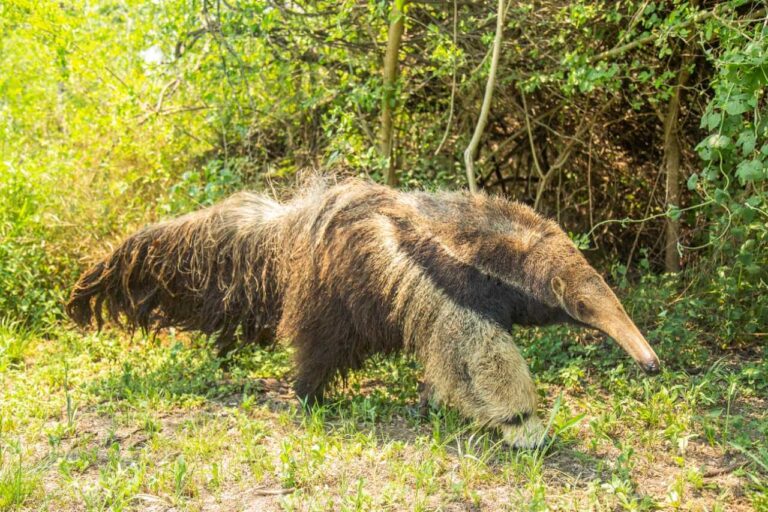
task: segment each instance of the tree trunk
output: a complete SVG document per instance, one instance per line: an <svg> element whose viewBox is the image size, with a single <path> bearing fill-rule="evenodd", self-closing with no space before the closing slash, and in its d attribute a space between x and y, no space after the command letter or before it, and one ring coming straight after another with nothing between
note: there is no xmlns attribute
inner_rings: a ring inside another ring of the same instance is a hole
<svg viewBox="0 0 768 512"><path fill-rule="evenodd" d="M397 99L395 95L396 85L398 78L398 64L399 50L404 29L404 8L405 0L395 0L390 15L390 23L383 69L383 97L381 115L380 140L380 153L387 161L386 178L386 183L391 186L397 185L396 168L392 157L393 135L393 117Z"/></svg>
<svg viewBox="0 0 768 512"><path fill-rule="evenodd" d="M667 113L664 119L664 164L666 179L666 209L679 208L681 201L680 187L681 173L681 158L682 150L678 135L678 124L680 101L683 87L688 80L690 57L684 56L682 60L681 67L678 77L678 82L669 100ZM665 268L667 272L678 272L680 268L680 255L678 249L678 245L680 234L680 219L668 216L666 220L665 249Z"/></svg>

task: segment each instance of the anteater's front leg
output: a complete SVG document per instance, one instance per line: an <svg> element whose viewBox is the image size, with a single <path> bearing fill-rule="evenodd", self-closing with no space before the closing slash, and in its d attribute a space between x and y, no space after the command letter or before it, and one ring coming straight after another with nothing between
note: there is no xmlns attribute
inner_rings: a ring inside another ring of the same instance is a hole
<svg viewBox="0 0 768 512"><path fill-rule="evenodd" d="M541 445L545 436L545 428L536 413L537 393L526 363L514 343L510 334L494 323L478 317L471 312L460 310L453 313L452 318L446 318L430 341L428 351L422 353L426 368L427 380L433 384L436 398L456 406L463 414L477 419L479 423L498 428L502 431L506 442L517 448L531 448Z"/></svg>
<svg viewBox="0 0 768 512"><path fill-rule="evenodd" d="M476 350L470 360L473 376L473 386L476 394L485 404L483 414L503 432L506 442L515 447L522 448L535 448L543 442L546 430L537 414L537 392L526 363L509 334L501 329L491 329L488 336L477 340Z"/></svg>

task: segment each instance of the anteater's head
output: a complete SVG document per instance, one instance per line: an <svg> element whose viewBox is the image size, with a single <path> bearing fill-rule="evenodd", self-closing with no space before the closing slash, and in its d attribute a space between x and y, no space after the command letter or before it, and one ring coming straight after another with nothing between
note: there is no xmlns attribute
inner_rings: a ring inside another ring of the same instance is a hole
<svg viewBox="0 0 768 512"><path fill-rule="evenodd" d="M657 374L660 369L660 362L654 351L630 318L616 296L600 275L584 261L579 264L566 266L563 271L552 277L549 284L556 299L567 314L577 322L597 329L614 339L642 368L647 374Z"/></svg>

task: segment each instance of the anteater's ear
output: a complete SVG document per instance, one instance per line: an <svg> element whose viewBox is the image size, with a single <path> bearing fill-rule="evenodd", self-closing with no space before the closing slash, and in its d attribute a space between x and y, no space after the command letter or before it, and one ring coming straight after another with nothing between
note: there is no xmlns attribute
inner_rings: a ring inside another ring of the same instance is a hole
<svg viewBox="0 0 768 512"><path fill-rule="evenodd" d="M565 285L564 281L559 277L556 276L551 279L550 285L551 283L551 288L557 299L562 305L564 305Z"/></svg>

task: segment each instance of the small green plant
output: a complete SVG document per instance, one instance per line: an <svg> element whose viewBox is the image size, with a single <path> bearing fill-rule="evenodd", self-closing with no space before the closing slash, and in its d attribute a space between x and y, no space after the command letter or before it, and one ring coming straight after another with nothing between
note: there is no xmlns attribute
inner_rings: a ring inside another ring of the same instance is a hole
<svg viewBox="0 0 768 512"><path fill-rule="evenodd" d="M20 320L13 320L9 317L2 317L0 320L0 372L7 370L9 368L17 368L22 364L26 353L33 341L36 335L33 331L23 325Z"/></svg>
<svg viewBox="0 0 768 512"><path fill-rule="evenodd" d="M91 449L84 449L68 455L60 459L58 467L60 472L68 479L75 479L77 474L82 474L98 462L98 451L95 447Z"/></svg>
<svg viewBox="0 0 768 512"><path fill-rule="evenodd" d="M77 411L77 408L71 394L69 378L69 362L65 363L64 385L65 391L66 413L66 429L69 434L73 434L75 430L75 423Z"/></svg>
<svg viewBox="0 0 768 512"><path fill-rule="evenodd" d="M357 512L371 509L371 498L365 490L365 478L359 478L354 486L354 490L350 495L346 496L341 510L348 511L353 511Z"/></svg>
<svg viewBox="0 0 768 512"><path fill-rule="evenodd" d="M0 444L0 510L13 510L20 507L39 489L41 482L39 470L24 463L21 443L15 442L4 446Z"/></svg>
<svg viewBox="0 0 768 512"><path fill-rule="evenodd" d="M758 444L752 447L747 447L734 443L729 445L744 455L750 461L750 469L747 473L751 482L751 498L756 510L764 510L768 509L768 446Z"/></svg>
<svg viewBox="0 0 768 512"><path fill-rule="evenodd" d="M289 440L284 440L281 444L279 459L281 463L281 482L284 488L295 488L297 484L297 478L298 464L294 452L294 447Z"/></svg>
<svg viewBox="0 0 768 512"><path fill-rule="evenodd" d="M173 464L173 483L174 487L173 489L176 497L181 498L186 492L190 476L189 468L183 455L179 455L175 460Z"/></svg>
<svg viewBox="0 0 768 512"><path fill-rule="evenodd" d="M221 465L217 462L213 462L210 467L210 476L208 482L208 487L212 490L216 490L220 488L222 484L223 476L221 472Z"/></svg>

